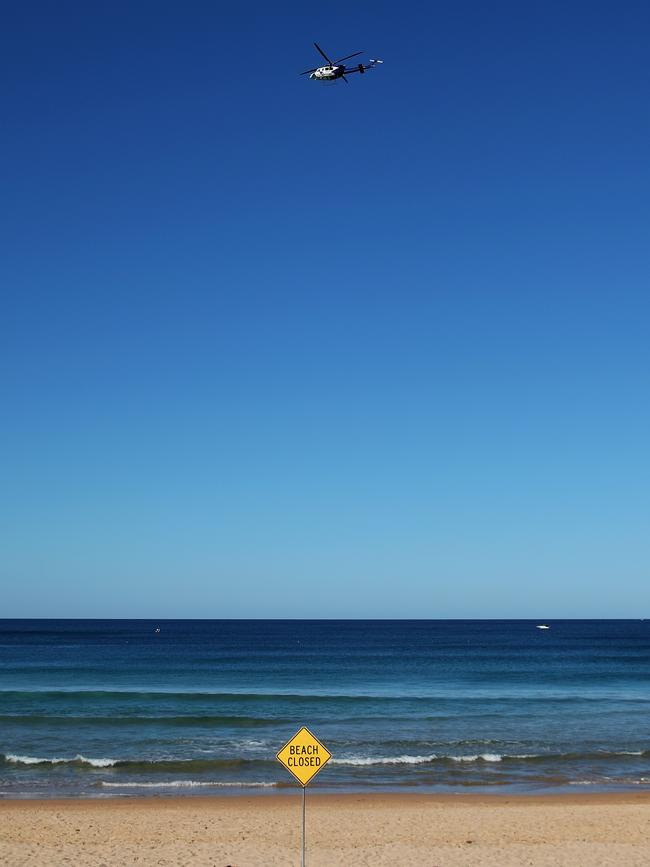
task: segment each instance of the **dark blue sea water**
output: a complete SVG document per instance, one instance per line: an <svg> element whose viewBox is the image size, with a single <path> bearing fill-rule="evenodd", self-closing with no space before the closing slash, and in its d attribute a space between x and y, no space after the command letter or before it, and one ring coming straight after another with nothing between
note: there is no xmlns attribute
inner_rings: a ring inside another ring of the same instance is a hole
<svg viewBox="0 0 650 867"><path fill-rule="evenodd" d="M548 791L567 787L638 788L650 785L650 621L554 621L546 631L530 621L168 621L0 620L0 797L90 796L269 791L294 784L274 755L299 727L307 724L334 756L312 785L321 789L403 789L429 791Z"/></svg>

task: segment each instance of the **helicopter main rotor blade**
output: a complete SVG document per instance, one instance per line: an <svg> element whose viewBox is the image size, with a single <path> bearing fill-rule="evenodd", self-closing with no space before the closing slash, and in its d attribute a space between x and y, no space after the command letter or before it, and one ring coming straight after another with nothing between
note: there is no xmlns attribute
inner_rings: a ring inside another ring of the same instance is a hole
<svg viewBox="0 0 650 867"><path fill-rule="evenodd" d="M359 51L352 54L338 60L336 62L337 65L346 60L364 53L364 51Z"/></svg>
<svg viewBox="0 0 650 867"><path fill-rule="evenodd" d="M347 83L345 84L349 83L348 80L344 74L341 75L342 79Z"/></svg>
<svg viewBox="0 0 650 867"><path fill-rule="evenodd" d="M318 44L314 42L314 45L318 51L324 58L330 66L336 65L332 63L332 62L318 45Z"/></svg>

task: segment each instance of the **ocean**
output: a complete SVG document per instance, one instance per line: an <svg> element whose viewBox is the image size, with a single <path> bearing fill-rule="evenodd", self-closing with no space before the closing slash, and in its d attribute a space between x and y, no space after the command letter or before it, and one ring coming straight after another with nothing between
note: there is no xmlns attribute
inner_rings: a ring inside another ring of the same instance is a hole
<svg viewBox="0 0 650 867"><path fill-rule="evenodd" d="M297 785L274 756L302 725L307 725L334 756L309 787L323 791L532 792L639 789L650 785L650 621L560 620L544 630L527 620L312 621L250 620L0 620L0 797L98 797L287 791Z"/></svg>

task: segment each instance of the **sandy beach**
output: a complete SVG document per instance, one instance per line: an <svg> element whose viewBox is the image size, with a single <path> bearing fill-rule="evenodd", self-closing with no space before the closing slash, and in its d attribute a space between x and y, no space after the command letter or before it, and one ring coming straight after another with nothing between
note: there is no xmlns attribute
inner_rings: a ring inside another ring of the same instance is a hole
<svg viewBox="0 0 650 867"><path fill-rule="evenodd" d="M425 865L429 867L469 867L474 864L507 867L564 865L572 867L595 865L646 865L650 863L650 797L644 794L580 794L573 796L526 796L324 795L308 792L307 823L307 864L311 867L334 867L338 865ZM299 864L300 796L295 796L85 800L0 801L0 863L8 867L58 865L109 867L120 865L208 865L238 867Z"/></svg>

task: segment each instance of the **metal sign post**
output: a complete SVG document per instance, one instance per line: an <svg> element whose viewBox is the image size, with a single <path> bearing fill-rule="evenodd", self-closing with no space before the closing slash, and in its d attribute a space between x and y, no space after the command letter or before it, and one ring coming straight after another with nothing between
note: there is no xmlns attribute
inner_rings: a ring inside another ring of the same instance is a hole
<svg viewBox="0 0 650 867"><path fill-rule="evenodd" d="M287 742L277 754L277 759L294 777L302 787L302 830L301 853L301 867L305 867L305 836L306 814L306 788L309 783L331 758L331 754L324 746L307 728L303 727Z"/></svg>
<svg viewBox="0 0 650 867"><path fill-rule="evenodd" d="M301 867L305 867L305 835L306 797L306 786L302 786L302 837L301 860Z"/></svg>

